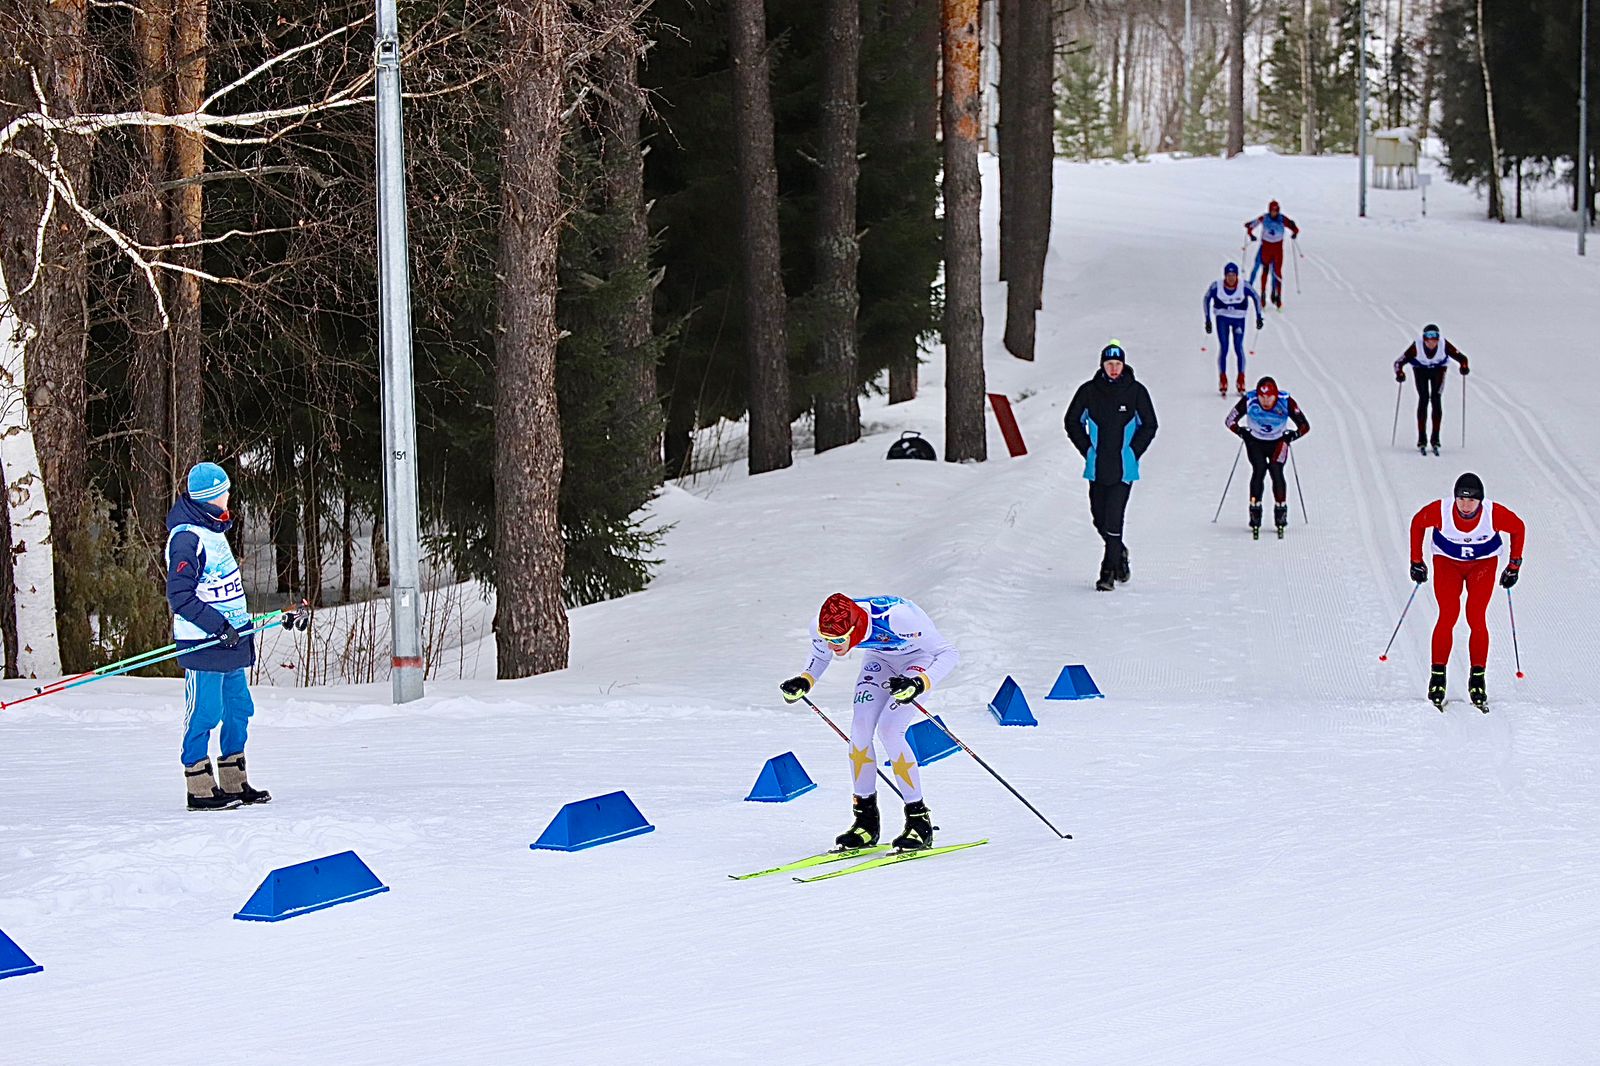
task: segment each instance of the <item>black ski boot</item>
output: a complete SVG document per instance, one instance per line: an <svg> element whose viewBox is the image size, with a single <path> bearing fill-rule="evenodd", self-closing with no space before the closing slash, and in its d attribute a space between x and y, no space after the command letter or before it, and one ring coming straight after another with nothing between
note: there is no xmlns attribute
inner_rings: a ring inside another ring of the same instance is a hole
<svg viewBox="0 0 1600 1066"><path fill-rule="evenodd" d="M1489 709L1486 688L1485 667L1473 667L1470 672L1468 684L1469 698L1473 705L1485 714L1489 713Z"/></svg>
<svg viewBox="0 0 1600 1066"><path fill-rule="evenodd" d="M270 802L272 797L269 792L252 788L248 781L244 754L240 754L219 759L217 765L220 781L221 791L231 799L237 799L245 805L250 805Z"/></svg>
<svg viewBox="0 0 1600 1066"><path fill-rule="evenodd" d="M1443 713L1446 696L1446 666L1442 664L1434 664L1431 669L1428 690L1428 699Z"/></svg>
<svg viewBox="0 0 1600 1066"><path fill-rule="evenodd" d="M854 816L854 823L846 832L836 837L835 844L842 850L870 847L877 843L880 835L880 816L876 794L869 796L853 796L852 808Z"/></svg>
<svg viewBox="0 0 1600 1066"><path fill-rule="evenodd" d="M1113 568L1107 565L1103 565L1100 570L1098 579L1094 587L1098 591L1110 591L1114 589L1115 585L1115 572Z"/></svg>
<svg viewBox="0 0 1600 1066"><path fill-rule="evenodd" d="M1283 540L1288 523L1288 505L1284 503L1274 505L1274 519L1277 537Z"/></svg>
<svg viewBox="0 0 1600 1066"><path fill-rule="evenodd" d="M215 783L210 758L207 758L185 767L185 773L188 809L192 811L207 811L232 809L241 805L239 798L226 795Z"/></svg>
<svg viewBox="0 0 1600 1066"><path fill-rule="evenodd" d="M1115 576L1117 583L1128 583L1131 579L1131 564L1129 554L1125 546L1122 551L1120 564L1116 569Z"/></svg>
<svg viewBox="0 0 1600 1066"><path fill-rule="evenodd" d="M932 846L934 828L931 821L931 813L924 801L905 804L906 823L902 834L893 841L894 848L903 851L923 850Z"/></svg>
<svg viewBox="0 0 1600 1066"><path fill-rule="evenodd" d="M1251 502L1249 506L1249 525L1253 539L1259 540L1264 507L1259 502Z"/></svg>
<svg viewBox="0 0 1600 1066"><path fill-rule="evenodd" d="M1424 425L1419 422L1418 431L1417 447L1420 454L1426 456L1428 442Z"/></svg>

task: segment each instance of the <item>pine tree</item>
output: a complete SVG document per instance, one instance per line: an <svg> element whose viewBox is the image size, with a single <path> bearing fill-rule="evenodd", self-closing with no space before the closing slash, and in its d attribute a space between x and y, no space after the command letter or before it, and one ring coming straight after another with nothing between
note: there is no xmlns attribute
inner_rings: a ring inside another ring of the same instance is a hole
<svg viewBox="0 0 1600 1066"><path fill-rule="evenodd" d="M1106 78L1089 53L1078 50L1061 62L1058 78L1056 113L1056 140L1062 154L1083 161L1108 155L1111 150L1111 133L1106 100Z"/></svg>

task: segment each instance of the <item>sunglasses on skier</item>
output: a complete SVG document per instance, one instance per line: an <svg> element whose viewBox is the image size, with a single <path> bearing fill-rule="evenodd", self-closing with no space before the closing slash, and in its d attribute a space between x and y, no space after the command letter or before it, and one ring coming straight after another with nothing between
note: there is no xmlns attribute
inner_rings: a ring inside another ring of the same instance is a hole
<svg viewBox="0 0 1600 1066"><path fill-rule="evenodd" d="M1436 340L1440 338L1440 333L1437 331L1426 331L1423 335L1424 339Z"/></svg>
<svg viewBox="0 0 1600 1066"><path fill-rule="evenodd" d="M847 633L841 635L835 636L824 634L819 634L826 643L835 647L841 647L846 646L849 642L851 635L848 631Z"/></svg>

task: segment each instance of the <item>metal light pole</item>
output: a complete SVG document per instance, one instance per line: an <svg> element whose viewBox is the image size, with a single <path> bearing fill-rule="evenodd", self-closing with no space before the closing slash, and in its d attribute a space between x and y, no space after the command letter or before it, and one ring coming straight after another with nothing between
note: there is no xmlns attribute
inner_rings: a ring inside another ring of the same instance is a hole
<svg viewBox="0 0 1600 1066"><path fill-rule="evenodd" d="M391 565L392 696L395 703L405 703L423 696L423 665L420 640L420 567L415 412L412 362L408 251L399 38L396 0L377 0L376 87L377 202L381 329L380 348L386 526Z"/></svg>
<svg viewBox="0 0 1600 1066"><path fill-rule="evenodd" d="M1365 218L1367 214L1367 141L1368 107L1366 56L1365 50L1366 38L1365 0L1361 0L1359 7L1358 63L1359 95L1358 153L1360 166L1359 216Z"/></svg>
<svg viewBox="0 0 1600 1066"><path fill-rule="evenodd" d="M1583 0L1581 21L1580 58L1579 138L1578 145L1579 195L1578 252L1580 256L1586 255L1586 241L1590 196L1588 146L1587 142L1588 30L1589 0Z"/></svg>

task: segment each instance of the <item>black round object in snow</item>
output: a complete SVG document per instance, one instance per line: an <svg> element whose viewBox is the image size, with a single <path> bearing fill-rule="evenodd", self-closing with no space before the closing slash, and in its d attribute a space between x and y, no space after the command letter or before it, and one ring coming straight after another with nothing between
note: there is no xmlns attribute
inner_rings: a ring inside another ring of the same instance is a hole
<svg viewBox="0 0 1600 1066"><path fill-rule="evenodd" d="M889 460L901 459L915 459L935 461L937 457L934 447L916 431L907 430L903 432L899 440L893 443L886 454Z"/></svg>

